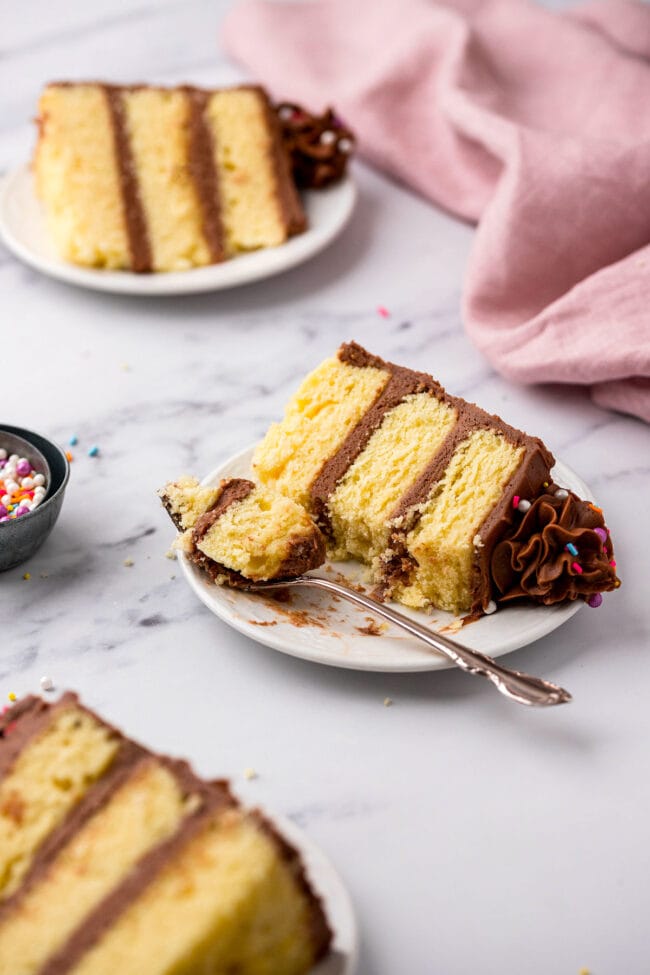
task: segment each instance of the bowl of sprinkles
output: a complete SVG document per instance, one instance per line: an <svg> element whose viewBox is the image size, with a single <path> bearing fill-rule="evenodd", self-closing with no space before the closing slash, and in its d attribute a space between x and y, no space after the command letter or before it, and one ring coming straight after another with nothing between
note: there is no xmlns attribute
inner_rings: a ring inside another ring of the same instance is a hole
<svg viewBox="0 0 650 975"><path fill-rule="evenodd" d="M31 431L8 425L0 425L0 572L16 566L32 556L47 538L59 515L69 475L69 464L63 451L52 441Z"/></svg>

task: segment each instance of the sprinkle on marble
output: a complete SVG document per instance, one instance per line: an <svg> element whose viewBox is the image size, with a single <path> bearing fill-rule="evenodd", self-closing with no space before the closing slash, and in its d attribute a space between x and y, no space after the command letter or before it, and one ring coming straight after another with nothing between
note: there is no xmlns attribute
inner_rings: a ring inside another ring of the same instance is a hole
<svg viewBox="0 0 650 975"><path fill-rule="evenodd" d="M40 678L40 686L43 691L48 692L54 691L55 687L52 677L48 676L44 676Z"/></svg>
<svg viewBox="0 0 650 975"><path fill-rule="evenodd" d="M71 463L74 459L73 455L69 450L64 452L67 460Z"/></svg>
<svg viewBox="0 0 650 975"><path fill-rule="evenodd" d="M392 706L393 702L393 700L389 697L385 697L383 703L384 707L388 707Z"/></svg>
<svg viewBox="0 0 650 975"><path fill-rule="evenodd" d="M74 434L69 437L68 444L71 446L76 446L78 443L78 439L77 435Z"/></svg>
<svg viewBox="0 0 650 975"><path fill-rule="evenodd" d="M594 593L588 598L587 602L590 607L595 608L600 607L603 601L602 593Z"/></svg>
<svg viewBox="0 0 650 975"><path fill-rule="evenodd" d="M575 562L573 562L571 568L578 574L583 574L583 570L579 563Z"/></svg>
<svg viewBox="0 0 650 975"><path fill-rule="evenodd" d="M120 364L120 369L125 372L127 372L131 371L131 368L129 364L125 362L124 362Z"/></svg>
<svg viewBox="0 0 650 975"><path fill-rule="evenodd" d="M377 308L377 313L383 318L389 318L390 314L389 310L383 305L379 305Z"/></svg>
<svg viewBox="0 0 650 975"><path fill-rule="evenodd" d="M28 581L32 580L31 579L31 573L27 572L26 571L23 575L23 580Z"/></svg>
<svg viewBox="0 0 650 975"><path fill-rule="evenodd" d="M258 774L255 769L249 767L244 770L243 774L245 779L250 780L248 781L258 778Z"/></svg>
<svg viewBox="0 0 650 975"><path fill-rule="evenodd" d="M565 545L565 548L572 556L577 557L578 555L578 548L572 543L570 542Z"/></svg>
<svg viewBox="0 0 650 975"><path fill-rule="evenodd" d="M15 693L13 692L9 692L8 694L8 698L12 703L16 701L17 697Z"/></svg>
<svg viewBox="0 0 650 975"><path fill-rule="evenodd" d="M517 506L517 510L522 513L526 513L531 507L531 502L526 499L521 499Z"/></svg>
<svg viewBox="0 0 650 975"><path fill-rule="evenodd" d="M95 457L99 455L100 451L100 450L99 446L95 445L94 445L89 448L88 452L87 452L89 457Z"/></svg>
<svg viewBox="0 0 650 975"><path fill-rule="evenodd" d="M124 567L131 567L135 564L133 559L129 557L130 558L126 558L123 562Z"/></svg>

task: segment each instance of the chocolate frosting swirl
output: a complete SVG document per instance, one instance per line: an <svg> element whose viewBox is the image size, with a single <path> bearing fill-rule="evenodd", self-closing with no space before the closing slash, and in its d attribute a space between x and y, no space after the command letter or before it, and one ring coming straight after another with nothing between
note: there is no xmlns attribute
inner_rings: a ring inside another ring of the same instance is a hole
<svg viewBox="0 0 650 975"><path fill-rule="evenodd" d="M284 102L275 106L285 147L289 155L296 185L303 188L320 188L340 180L344 174L348 160L355 146L355 136L329 108L320 116L313 115L295 103Z"/></svg>
<svg viewBox="0 0 650 975"><path fill-rule="evenodd" d="M492 553L491 570L495 598L500 602L508 602L521 598L529 598L547 605L579 598L587 599L597 593L613 590L620 585L615 572L612 543L599 509L570 492L565 497L557 495L558 487L552 484L547 492L537 497L520 522L513 524L510 534L497 543ZM568 543L576 548L577 556L567 549Z"/></svg>

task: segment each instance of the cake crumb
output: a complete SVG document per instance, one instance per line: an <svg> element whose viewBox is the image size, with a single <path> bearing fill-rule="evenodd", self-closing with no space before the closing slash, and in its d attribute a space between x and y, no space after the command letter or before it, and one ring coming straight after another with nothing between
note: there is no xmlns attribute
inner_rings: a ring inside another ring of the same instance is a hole
<svg viewBox="0 0 650 975"><path fill-rule="evenodd" d="M49 577L49 573L47 572L42 572L38 574L41 579L45 579Z"/></svg>
<svg viewBox="0 0 650 975"><path fill-rule="evenodd" d="M484 547L484 543L479 533L477 533L473 539L473 544L475 548L479 549Z"/></svg>
<svg viewBox="0 0 650 975"><path fill-rule="evenodd" d="M252 767L247 767L243 773L245 779L249 780L253 780L258 778L258 773Z"/></svg>
<svg viewBox="0 0 650 975"><path fill-rule="evenodd" d="M438 632L443 633L447 632L452 633L456 633L460 631L463 626L463 622L462 618L453 620L447 625L442 627Z"/></svg>
<svg viewBox="0 0 650 975"><path fill-rule="evenodd" d="M393 700L389 697L385 697L383 703L384 707L388 707L392 706L393 702Z"/></svg>
<svg viewBox="0 0 650 975"><path fill-rule="evenodd" d="M169 578L171 579L169 580L175 580L176 576L176 574L171 574Z"/></svg>
<svg viewBox="0 0 650 975"><path fill-rule="evenodd" d="M374 636L379 636L384 632L387 627L385 623L379 623L372 617L365 617L367 622L366 626L360 627L356 627L357 631L365 635Z"/></svg>
<svg viewBox="0 0 650 975"><path fill-rule="evenodd" d="M585 967L584 967L579 970L579 971L578 975L591 975L591 973L589 969Z"/></svg>
<svg viewBox="0 0 650 975"><path fill-rule="evenodd" d="M170 560L176 560L177 558L177 554L175 550L174 549L170 549L165 553L165 557Z"/></svg>
<svg viewBox="0 0 650 975"><path fill-rule="evenodd" d="M133 559L129 557L130 558L126 558L123 562L124 567L131 567L135 564Z"/></svg>

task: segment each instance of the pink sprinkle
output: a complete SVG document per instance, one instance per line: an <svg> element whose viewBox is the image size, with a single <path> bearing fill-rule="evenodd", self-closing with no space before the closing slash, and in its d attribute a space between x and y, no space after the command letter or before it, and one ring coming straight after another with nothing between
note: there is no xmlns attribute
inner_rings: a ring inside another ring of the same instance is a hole
<svg viewBox="0 0 650 975"><path fill-rule="evenodd" d="M583 570L579 563L575 562L573 563L572 564L572 569L579 574L583 574Z"/></svg>
<svg viewBox="0 0 650 975"><path fill-rule="evenodd" d="M607 533L605 529L600 527L595 527L594 531L598 536L603 544L605 544L607 537Z"/></svg>
<svg viewBox="0 0 650 975"><path fill-rule="evenodd" d="M611 566L615 568L616 568L616 562L615 560L611 560L610 563Z"/></svg>
<svg viewBox="0 0 650 975"><path fill-rule="evenodd" d="M381 317L386 318L390 317L390 313L386 307L381 305L377 307L377 312Z"/></svg>
<svg viewBox="0 0 650 975"><path fill-rule="evenodd" d="M513 508L517 508L518 505L520 500L520 496L516 495L515 495L512 500L512 504Z"/></svg>

